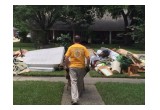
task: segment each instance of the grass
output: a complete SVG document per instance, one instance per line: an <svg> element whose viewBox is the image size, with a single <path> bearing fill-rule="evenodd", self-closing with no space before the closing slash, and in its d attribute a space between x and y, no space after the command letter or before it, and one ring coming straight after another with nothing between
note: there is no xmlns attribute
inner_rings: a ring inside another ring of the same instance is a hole
<svg viewBox="0 0 160 110"><path fill-rule="evenodd" d="M133 46L124 46L117 44L100 44L102 45L96 44L90 44L86 45L86 46L91 48L95 50L96 51L102 47L111 48L109 49L115 48L119 48L119 47L127 50L134 53L140 54L144 54L146 52L144 50L138 49ZM28 43L14 42L13 45L13 50L16 51L20 49L20 48L30 50L35 50L34 45L33 43ZM55 44L52 44L52 47L56 47L59 45Z"/></svg>
<svg viewBox="0 0 160 110"><path fill-rule="evenodd" d="M97 83L96 86L97 89L106 105L145 105L145 84L143 83L138 84L122 83Z"/></svg>
<svg viewBox="0 0 160 110"><path fill-rule="evenodd" d="M31 50L35 50L34 45L33 43L26 43L14 42L13 45L13 51L16 51L20 49L20 48L23 49Z"/></svg>
<svg viewBox="0 0 160 110"><path fill-rule="evenodd" d="M53 82L37 81L14 81L13 90L13 104L16 105L60 105L61 103L62 95L63 93L64 83L60 82Z"/></svg>
<svg viewBox="0 0 160 110"><path fill-rule="evenodd" d="M98 71L93 70L92 69L89 73L91 77L95 77L104 78L137 78L144 79L145 77L145 73L144 72L140 73L137 73L141 76L129 76L126 74L114 74L110 76L104 76L103 74L96 72Z"/></svg>
<svg viewBox="0 0 160 110"><path fill-rule="evenodd" d="M64 77L66 72L65 70L58 70L60 71L47 72L37 71L33 71L20 74L22 76L44 76L49 77L47 76L52 77ZM104 75L99 73L94 70L91 70L89 73L91 77L107 78L137 78L144 79L145 77L145 73L137 73L141 75L139 76L129 76L125 74L115 74L111 76L104 76Z"/></svg>
<svg viewBox="0 0 160 110"><path fill-rule="evenodd" d="M125 46L117 44L100 44L102 45L96 44L91 44L87 45L87 46L95 50L96 51L102 47L111 48L109 49L116 48L118 49L119 47L127 50L133 53L140 54L144 54L145 52L145 50L142 50L137 48L133 46Z"/></svg>
<svg viewBox="0 0 160 110"><path fill-rule="evenodd" d="M37 71L33 71L20 74L20 75L25 76L47 76L60 77L64 77L65 75L65 70L63 70L59 71L47 72Z"/></svg>

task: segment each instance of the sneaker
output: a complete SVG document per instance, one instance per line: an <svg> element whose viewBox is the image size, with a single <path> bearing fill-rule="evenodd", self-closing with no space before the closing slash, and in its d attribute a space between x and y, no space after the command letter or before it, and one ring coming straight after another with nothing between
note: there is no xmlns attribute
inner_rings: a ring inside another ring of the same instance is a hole
<svg viewBox="0 0 160 110"><path fill-rule="evenodd" d="M72 101L71 104L74 105L78 105L78 102L76 102Z"/></svg>

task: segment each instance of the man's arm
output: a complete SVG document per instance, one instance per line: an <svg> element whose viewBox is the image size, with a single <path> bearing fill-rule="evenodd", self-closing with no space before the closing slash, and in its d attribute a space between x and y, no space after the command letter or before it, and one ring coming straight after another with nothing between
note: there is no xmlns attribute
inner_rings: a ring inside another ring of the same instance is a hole
<svg viewBox="0 0 160 110"><path fill-rule="evenodd" d="M89 67L90 61L90 57L89 56L85 59L87 59L87 67Z"/></svg>
<svg viewBox="0 0 160 110"><path fill-rule="evenodd" d="M89 66L90 62L90 57L88 57L90 56L86 57L87 61L87 64L85 69L86 71L86 75L90 70Z"/></svg>
<svg viewBox="0 0 160 110"><path fill-rule="evenodd" d="M69 60L69 57L67 56L65 56L65 64L66 68L69 68L69 62L70 64Z"/></svg>

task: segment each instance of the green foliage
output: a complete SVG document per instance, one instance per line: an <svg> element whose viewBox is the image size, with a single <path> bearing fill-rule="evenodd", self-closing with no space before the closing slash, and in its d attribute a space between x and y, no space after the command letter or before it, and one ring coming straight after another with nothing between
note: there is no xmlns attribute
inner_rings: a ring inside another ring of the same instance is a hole
<svg viewBox="0 0 160 110"><path fill-rule="evenodd" d="M38 81L14 81L13 84L13 104L16 105L60 105L61 103L62 95L63 93L64 83L60 82L54 82Z"/></svg>
<svg viewBox="0 0 160 110"><path fill-rule="evenodd" d="M26 37L28 33L29 32L24 31L20 31L19 34L20 38L20 42L25 43L30 43L32 41L30 39Z"/></svg>
<svg viewBox="0 0 160 110"><path fill-rule="evenodd" d="M50 28L59 16L59 12L60 6L54 5L56 6L46 5L14 5L14 9L13 14L14 12L14 16L15 26L18 21L21 25L24 24L26 24L24 25L30 28L28 29L35 28L39 28L43 30L48 29Z"/></svg>
<svg viewBox="0 0 160 110"><path fill-rule="evenodd" d="M130 26L128 26L128 29L132 30L127 34L132 36L133 38L134 36L135 42L135 46L144 50L145 48L145 6L143 5L137 5L132 8L133 12L130 16L133 16L132 21Z"/></svg>
<svg viewBox="0 0 160 110"><path fill-rule="evenodd" d="M49 5L15 5L13 6L14 12L13 10L14 27L18 28L20 32L29 32L31 30L41 30L46 32L44 36L42 35L36 37L40 37L39 40L41 40L43 44L47 44L49 40L46 35L47 35L47 30L48 30L52 27L55 22L59 17L60 12L59 11L61 7L62 6L56 5L55 6Z"/></svg>
<svg viewBox="0 0 160 110"><path fill-rule="evenodd" d="M127 12L127 7L129 6L125 5L108 5L104 7L106 8L106 10L110 13L113 19L116 19L121 16L123 11L126 10Z"/></svg>
<svg viewBox="0 0 160 110"><path fill-rule="evenodd" d="M75 35L76 30L81 30L85 28L87 29L93 22L95 18L95 11L94 9L95 7L91 5L65 5L67 6L63 6L61 10L62 10L61 15L62 13L61 17L61 21L65 22L66 24L70 25L73 32L73 35Z"/></svg>
<svg viewBox="0 0 160 110"><path fill-rule="evenodd" d="M61 34L61 36L56 38L58 39L57 40L60 44L60 45L65 47L65 49L66 51L71 44L71 36L70 38L69 34L64 35L66 34Z"/></svg>
<svg viewBox="0 0 160 110"><path fill-rule="evenodd" d="M123 17L125 26L125 32L123 33L121 33L124 39L124 44L129 45L132 43L133 43L131 39L131 34L133 38L134 36L135 38L135 42L138 42L137 47L143 48L144 50L145 44L145 39L144 35L145 31L144 29L145 23L145 5L111 5L109 6L104 6L104 9L105 7L107 11L111 14L112 18L116 18L115 19L121 16Z"/></svg>
<svg viewBox="0 0 160 110"><path fill-rule="evenodd" d="M126 70L130 65L131 64L133 63L132 60L131 60L128 58L124 56L120 55L117 57L117 61L121 62L120 63L121 69L122 69Z"/></svg>
<svg viewBox="0 0 160 110"><path fill-rule="evenodd" d="M27 22L27 18L30 17L32 17L28 15L27 7L23 5L14 5L13 8L13 26L17 28L18 28L20 39L21 37L21 42L30 42L29 39L28 40L26 36L29 32L29 28Z"/></svg>
<svg viewBox="0 0 160 110"><path fill-rule="evenodd" d="M106 105L144 105L145 103L145 84L143 83L138 84L122 83L98 83L97 82L96 87Z"/></svg>
<svg viewBox="0 0 160 110"><path fill-rule="evenodd" d="M62 9L63 16L62 17L62 21L66 22L67 24L74 25L78 25L80 26L82 24L91 24L91 23L93 20L93 14L91 13L92 7L92 6L79 5L73 6L75 5L69 5L71 6L65 5L67 6L63 6Z"/></svg>
<svg viewBox="0 0 160 110"><path fill-rule="evenodd" d="M47 30L49 30L53 25L56 21L62 21L65 23L70 25L73 32L73 36L75 34L76 30L80 30L84 29L85 30L92 24L95 19L95 15L97 17L103 17L106 11L110 13L112 17L116 19L117 18L121 16L123 16L125 25L126 32L124 34L130 35L127 33L130 32L127 27L128 26L134 26L132 25L139 26L142 30L141 25L145 24L144 23L145 19L145 6L143 5L100 5L102 6L96 5L46 5L14 5L13 8L13 17L14 23L13 21L13 26L19 29L20 32L28 32L31 30L42 30L46 32L44 36L42 35L36 37L40 37L39 40L40 40L45 44L47 44L49 40L47 36ZM141 39L139 34L138 36L137 34L142 31L137 30L137 31L133 33L137 36L138 41L144 41L144 39L143 35ZM144 42L142 43L138 43L143 45L145 43ZM144 22L140 22L139 18ZM129 20L130 18L131 22L130 24ZM25 38L24 36L23 41Z"/></svg>
<svg viewBox="0 0 160 110"><path fill-rule="evenodd" d="M138 48L145 50L145 25L143 24L136 26L135 25L133 26L128 27L132 29L132 32L128 33L129 34L134 37L135 41L135 46Z"/></svg>

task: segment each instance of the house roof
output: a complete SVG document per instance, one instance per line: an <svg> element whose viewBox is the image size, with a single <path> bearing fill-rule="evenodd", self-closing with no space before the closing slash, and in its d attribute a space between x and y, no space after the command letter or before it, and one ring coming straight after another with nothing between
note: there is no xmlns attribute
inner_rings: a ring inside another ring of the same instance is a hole
<svg viewBox="0 0 160 110"><path fill-rule="evenodd" d="M125 27L124 26L124 22L122 17L120 17L116 19L112 19L112 17L108 15L104 15L103 18L100 19L98 18L97 17L93 23L89 28L90 29L94 31L124 31ZM54 30L73 30L70 28L72 27L68 25L63 22L59 21L55 23L52 28Z"/></svg>
<svg viewBox="0 0 160 110"><path fill-rule="evenodd" d="M124 31L125 27L124 29L124 22L122 18L114 19L103 18L101 19L96 19L93 25L90 26L90 29L96 31Z"/></svg>

